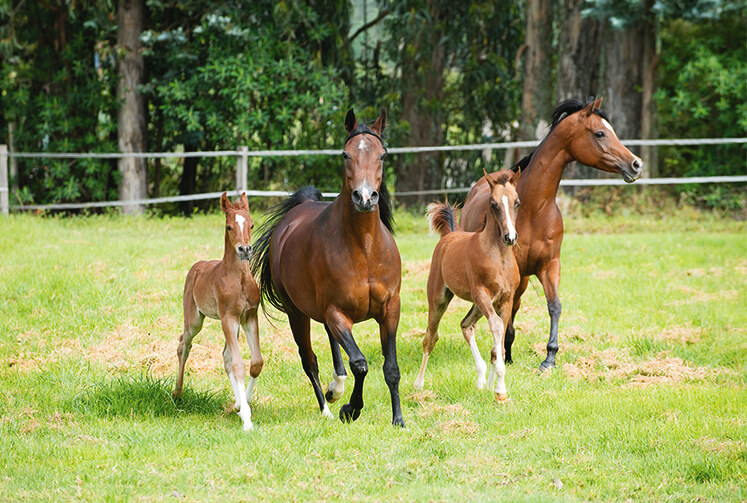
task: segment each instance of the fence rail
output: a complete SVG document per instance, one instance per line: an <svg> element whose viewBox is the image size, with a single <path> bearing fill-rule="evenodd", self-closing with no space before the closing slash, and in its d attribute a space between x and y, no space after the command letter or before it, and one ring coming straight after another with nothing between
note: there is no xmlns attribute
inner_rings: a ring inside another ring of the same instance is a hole
<svg viewBox="0 0 747 503"><path fill-rule="evenodd" d="M248 190L248 157L286 157L328 155L338 155L341 149L297 150L263 150L249 151L245 145L233 150L192 152L67 153L37 152L8 152L6 145L0 145L0 213L8 214L9 210L58 210L148 205L172 202L192 201L218 198L222 192L217 192L122 201L108 201L77 203L61 203L41 205L9 205L9 192L7 170L8 158L46 158L69 159L89 158L102 159L141 158L236 157L236 189L228 193L235 196L245 191L248 196L261 197L286 196L288 192L274 191ZM486 143L466 145L410 147L392 147L387 150L393 154L486 150L536 147L540 141L520 141L516 142ZM747 144L747 138L699 138L695 139L622 140L626 146L683 146L737 144ZM664 178L648 178L637 180L636 185L654 185L704 183L747 183L747 176L713 176L709 177ZM627 185L620 179L563 179L560 186L608 186ZM471 187L398 192L393 192L393 196L430 195L468 192ZM324 193L323 197L336 197L337 193Z"/></svg>

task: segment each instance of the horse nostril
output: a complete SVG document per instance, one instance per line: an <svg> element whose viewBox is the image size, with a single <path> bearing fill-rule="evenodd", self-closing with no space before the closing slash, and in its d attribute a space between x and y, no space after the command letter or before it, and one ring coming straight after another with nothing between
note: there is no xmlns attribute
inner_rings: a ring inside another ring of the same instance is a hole
<svg viewBox="0 0 747 503"><path fill-rule="evenodd" d="M352 193L352 199L355 204L360 204L362 201L362 196L359 190L355 189Z"/></svg>
<svg viewBox="0 0 747 503"><path fill-rule="evenodd" d="M379 194L378 192L374 190L371 194L371 201L374 205L375 204L378 202Z"/></svg>
<svg viewBox="0 0 747 503"><path fill-rule="evenodd" d="M642 164L640 160L639 159L635 159L632 164L633 169L636 171L640 171L642 168Z"/></svg>

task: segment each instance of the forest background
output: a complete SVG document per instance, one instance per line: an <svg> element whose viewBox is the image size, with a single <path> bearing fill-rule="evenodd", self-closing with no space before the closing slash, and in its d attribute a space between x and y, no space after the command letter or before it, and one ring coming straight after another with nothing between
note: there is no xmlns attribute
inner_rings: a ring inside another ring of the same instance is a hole
<svg viewBox="0 0 747 503"><path fill-rule="evenodd" d="M556 101L601 96L620 138L744 137L747 129L747 3L731 0L559 0L481 1L271 0L201 2L194 0L0 0L0 143L17 152L177 152L231 150L245 144L250 150L342 148L344 112L354 106L358 117L375 118L382 107L389 111L387 142L394 146L427 146L542 138ZM190 157L177 159L11 159L11 204L131 199L232 189L235 175L233 157ZM522 151L497 151L391 155L386 179L398 192L469 185L483 169L496 170L518 159ZM638 152L647 163L646 176L730 175L747 173L745 145L712 146L644 148ZM328 192L338 190L340 163L324 156L250 158L249 188L291 190L309 182ZM675 186L669 191L705 206L744 211L744 187L737 185ZM159 212L192 212L201 202L159 206ZM603 176L582 166L571 166L568 176Z"/></svg>

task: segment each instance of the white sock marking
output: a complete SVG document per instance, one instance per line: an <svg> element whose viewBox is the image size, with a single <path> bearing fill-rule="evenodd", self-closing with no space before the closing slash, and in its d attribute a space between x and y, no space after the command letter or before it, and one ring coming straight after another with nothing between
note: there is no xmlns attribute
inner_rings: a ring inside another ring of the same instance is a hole
<svg viewBox="0 0 747 503"><path fill-rule="evenodd" d="M329 405L325 402L324 408L322 411L322 415L327 418L332 419L334 419L334 417L328 406Z"/></svg>
<svg viewBox="0 0 747 503"><path fill-rule="evenodd" d="M473 356L475 363L478 376L477 383L477 389L480 390L484 389L486 381L486 375L487 366L485 362L480 355L479 350L476 343L476 339L474 335L473 335L469 342L469 346Z"/></svg>

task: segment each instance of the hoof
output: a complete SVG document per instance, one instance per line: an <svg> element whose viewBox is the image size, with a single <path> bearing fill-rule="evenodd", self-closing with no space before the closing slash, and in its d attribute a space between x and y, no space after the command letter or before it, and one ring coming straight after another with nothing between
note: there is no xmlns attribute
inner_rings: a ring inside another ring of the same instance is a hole
<svg viewBox="0 0 747 503"><path fill-rule="evenodd" d="M394 426L398 426L402 428L405 428L405 424L403 419L402 417L398 417L393 419L392 423Z"/></svg>
<svg viewBox="0 0 747 503"><path fill-rule="evenodd" d="M239 402L235 402L233 406L233 411L235 412L239 412L241 410L241 406Z"/></svg>
<svg viewBox="0 0 747 503"><path fill-rule="evenodd" d="M548 363L544 361L540 364L539 371L541 372L545 372L549 371L551 372L555 367L554 361L553 363Z"/></svg>
<svg viewBox="0 0 747 503"><path fill-rule="evenodd" d="M343 405L340 411L339 415L341 422L351 422L356 420L360 415L360 409L355 409L349 403L344 405Z"/></svg>
<svg viewBox="0 0 747 503"><path fill-rule="evenodd" d="M254 428L253 423L249 422L243 425L243 430L249 432L247 431L252 431Z"/></svg>
<svg viewBox="0 0 747 503"><path fill-rule="evenodd" d="M505 403L510 400L507 393L497 393L496 391L495 395L496 399L499 403Z"/></svg>
<svg viewBox="0 0 747 503"><path fill-rule="evenodd" d="M476 384L477 390L481 391L485 389L486 381L486 379L482 378L484 379L478 379L478 380Z"/></svg>
<svg viewBox="0 0 747 503"><path fill-rule="evenodd" d="M324 417L330 419L334 419L334 416L328 407L326 403L325 406L321 413Z"/></svg>
<svg viewBox="0 0 747 503"><path fill-rule="evenodd" d="M325 394L325 398L328 403L333 403L337 401L339 397L335 397L333 391L328 389Z"/></svg>
<svg viewBox="0 0 747 503"><path fill-rule="evenodd" d="M505 359L505 363L506 365L513 364L514 362L511 356L507 356Z"/></svg>
<svg viewBox="0 0 747 503"><path fill-rule="evenodd" d="M413 386L416 391L422 391L424 387L424 383L416 381L413 385Z"/></svg>

